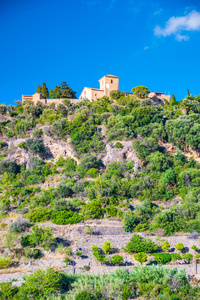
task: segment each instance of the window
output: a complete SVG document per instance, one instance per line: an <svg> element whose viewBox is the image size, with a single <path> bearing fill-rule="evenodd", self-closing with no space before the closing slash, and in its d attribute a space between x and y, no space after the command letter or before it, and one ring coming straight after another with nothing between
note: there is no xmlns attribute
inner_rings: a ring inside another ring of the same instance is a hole
<svg viewBox="0 0 200 300"><path fill-rule="evenodd" d="M111 83L112 85L113 81L111 78Z"/></svg>

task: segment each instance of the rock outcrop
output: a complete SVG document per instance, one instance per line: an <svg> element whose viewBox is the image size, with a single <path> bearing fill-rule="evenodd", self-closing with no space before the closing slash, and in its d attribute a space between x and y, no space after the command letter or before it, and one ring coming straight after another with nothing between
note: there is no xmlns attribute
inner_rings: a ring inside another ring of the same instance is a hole
<svg viewBox="0 0 200 300"><path fill-rule="evenodd" d="M115 148L114 146L116 142L111 142L106 144L105 151L106 149L106 154L101 154L100 158L101 158L105 166L106 165L107 165L114 161L122 161L124 160L128 162L129 161L133 161L136 163L140 164L140 160L138 158L133 147L132 146L132 141L120 141L120 142L123 146L123 148Z"/></svg>

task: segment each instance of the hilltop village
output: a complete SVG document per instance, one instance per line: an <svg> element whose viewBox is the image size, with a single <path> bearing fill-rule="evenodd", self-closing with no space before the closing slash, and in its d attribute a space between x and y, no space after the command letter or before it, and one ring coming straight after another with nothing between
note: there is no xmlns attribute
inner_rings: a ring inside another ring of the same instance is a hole
<svg viewBox="0 0 200 300"><path fill-rule="evenodd" d="M79 97L79 99L73 98L69 98L69 99L71 103L75 103L80 102L85 99L85 100L94 101L101 98L105 96L109 98L111 94L112 96L112 92L119 92L119 81L119 77L115 76L109 74L102 77L99 81L100 85L100 89L92 88L84 87L84 88ZM55 103L56 105L61 104L63 103L63 99L59 98L55 99L48 99L44 97L41 93L36 93L31 96L26 95L22 95L22 102L27 101L25 100L30 100L35 104L39 101L45 105L50 105L51 103ZM164 105L164 101L170 101L170 95L165 95L164 93L150 92L148 94L148 98L155 103L159 105ZM131 93L120 92L121 93L120 95L126 96L130 96L130 97L134 95L135 94Z"/></svg>
<svg viewBox="0 0 200 300"><path fill-rule="evenodd" d="M37 87L34 96L22 95L22 101L16 101L15 105L0 104L0 278L0 299L5 300L128 300L132 299L177 300L200 299L200 293L200 135L200 95L194 96L188 90L185 98L178 102L173 95L149 91L145 86L133 87L130 93L119 91L119 76L105 75L99 81L100 85L99 89L85 87L77 100L75 91L64 82L49 91L45 83Z"/></svg>

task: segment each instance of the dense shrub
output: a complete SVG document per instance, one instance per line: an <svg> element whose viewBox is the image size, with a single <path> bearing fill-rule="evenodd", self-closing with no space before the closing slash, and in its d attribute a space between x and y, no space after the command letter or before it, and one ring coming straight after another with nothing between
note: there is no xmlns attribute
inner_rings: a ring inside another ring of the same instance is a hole
<svg viewBox="0 0 200 300"><path fill-rule="evenodd" d="M135 222L134 214L131 213L131 214L125 216L124 221L124 231L127 232L132 232L134 230Z"/></svg>
<svg viewBox="0 0 200 300"><path fill-rule="evenodd" d="M157 245L152 241L149 239L143 238L140 236L136 234L134 234L131 238L129 243L125 246L124 250L129 253L140 252L151 253L156 252L157 248L158 250L158 245Z"/></svg>
<svg viewBox="0 0 200 300"><path fill-rule="evenodd" d="M0 256L0 269L4 269L9 267L11 263L11 258L7 257L4 257Z"/></svg>
<svg viewBox="0 0 200 300"><path fill-rule="evenodd" d="M44 227L44 228L36 226L33 226L32 229L32 233L30 234L22 235L21 238L21 246L24 247L30 246L32 247L39 246L46 247L46 248L50 246L53 241L53 235L52 230L54 230L50 227Z"/></svg>
<svg viewBox="0 0 200 300"><path fill-rule="evenodd" d="M91 295L91 294L86 291L81 291L83 292L78 293L75 298L75 300L95 300L95 297Z"/></svg>
<svg viewBox="0 0 200 300"><path fill-rule="evenodd" d="M113 256L112 259L112 264L116 265L120 265L123 264L123 256L121 256L117 254Z"/></svg>
<svg viewBox="0 0 200 300"><path fill-rule="evenodd" d="M159 263L166 264L170 262L172 258L171 257L170 253L157 253L153 254L155 261L157 261Z"/></svg>
<svg viewBox="0 0 200 300"><path fill-rule="evenodd" d="M47 155L48 154L44 144L42 140L36 139L27 139L25 143L23 145L24 148L31 151L34 154L38 155L42 158L45 158Z"/></svg>
<svg viewBox="0 0 200 300"><path fill-rule="evenodd" d="M81 222L83 220L83 216L80 215L74 212L70 211L60 211L56 212L53 212L51 217L51 221L56 224L62 225L69 224L75 224Z"/></svg>
<svg viewBox="0 0 200 300"><path fill-rule="evenodd" d="M0 162L0 175L4 174L5 172L10 173L12 173L16 174L20 172L20 166L15 163L16 162L5 160L1 161Z"/></svg>
<svg viewBox="0 0 200 300"><path fill-rule="evenodd" d="M89 218L96 219L94 218L98 219L102 218L104 214L104 210L102 209L100 204L95 202L93 202L86 204L82 209L82 213L84 214L85 218L91 219Z"/></svg>
<svg viewBox="0 0 200 300"><path fill-rule="evenodd" d="M25 231L25 229L30 227L30 224L26 219L22 218L18 218L16 221L11 224L11 229L13 232L20 233Z"/></svg>
<svg viewBox="0 0 200 300"><path fill-rule="evenodd" d="M25 215L30 221L34 223L39 222L43 222L49 220L51 215L51 211L49 209L41 207L38 207L38 208L31 210Z"/></svg>

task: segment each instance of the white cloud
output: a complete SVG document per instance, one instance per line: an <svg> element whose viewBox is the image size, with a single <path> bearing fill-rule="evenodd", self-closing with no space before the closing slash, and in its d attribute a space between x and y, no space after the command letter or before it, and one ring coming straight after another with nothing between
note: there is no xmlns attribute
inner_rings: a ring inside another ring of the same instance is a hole
<svg viewBox="0 0 200 300"><path fill-rule="evenodd" d="M146 50L150 48L147 46L143 48L145 49L143 50Z"/></svg>
<svg viewBox="0 0 200 300"><path fill-rule="evenodd" d="M163 36L165 37L174 34L177 40L180 41L184 40L185 41L189 40L189 36L181 34L183 30L184 31L195 31L200 30L200 13L194 10L188 14L184 16L178 17L171 17L167 22L165 27L161 28L160 26L156 26L154 30L154 34L159 37Z"/></svg>

